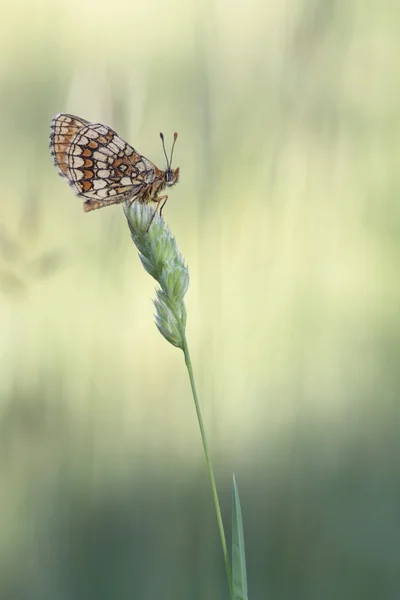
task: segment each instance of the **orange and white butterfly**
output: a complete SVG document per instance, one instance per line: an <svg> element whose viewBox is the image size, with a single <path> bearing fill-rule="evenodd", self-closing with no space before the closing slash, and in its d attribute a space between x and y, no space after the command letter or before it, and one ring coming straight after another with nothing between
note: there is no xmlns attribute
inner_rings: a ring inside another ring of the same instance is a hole
<svg viewBox="0 0 400 600"><path fill-rule="evenodd" d="M83 208L85 212L126 201L138 201L143 203L154 202L160 207L160 214L168 198L168 195L159 195L165 188L175 185L179 178L179 167L173 170L170 165L177 136L175 132L170 158L166 154L163 134L160 135L167 164L166 171L159 170L150 160L141 155L110 128L102 124L93 124L81 118L72 115L60 113L54 117L51 123L50 142L50 150L59 174L65 178L75 193L84 200Z"/></svg>

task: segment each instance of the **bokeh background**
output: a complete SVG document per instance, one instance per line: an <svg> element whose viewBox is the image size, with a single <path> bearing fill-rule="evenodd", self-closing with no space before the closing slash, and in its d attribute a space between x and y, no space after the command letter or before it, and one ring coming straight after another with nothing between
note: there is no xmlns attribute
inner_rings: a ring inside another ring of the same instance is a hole
<svg viewBox="0 0 400 600"><path fill-rule="evenodd" d="M80 202L57 174L48 151L49 122L57 112L67 112L110 125L159 167L165 165L158 133L164 131L169 146L174 130L180 132L173 165L181 167L181 181L171 192L164 214L188 263L192 280L187 296L188 334L228 532L231 518L231 476L235 472L241 495L246 540L250 599L397 599L400 587L399 359L400 309L399 257L400 53L397 0L351 0L231 1L125 0L40 0L4 4L0 24L0 374L0 600L183 599L228 598L223 560L190 389L181 352L166 343L153 324L154 283L141 267L120 206L84 214Z"/></svg>

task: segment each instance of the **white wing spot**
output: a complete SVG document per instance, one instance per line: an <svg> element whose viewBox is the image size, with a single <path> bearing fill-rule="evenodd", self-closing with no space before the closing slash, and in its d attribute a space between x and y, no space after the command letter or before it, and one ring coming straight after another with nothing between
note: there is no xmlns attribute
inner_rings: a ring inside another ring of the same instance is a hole
<svg viewBox="0 0 400 600"><path fill-rule="evenodd" d="M92 129L88 128L86 132L85 133L86 136L91 139L97 139L98 137L98 133Z"/></svg>
<svg viewBox="0 0 400 600"><path fill-rule="evenodd" d="M112 142L110 142L108 146L108 147L114 154L118 154L119 150L119 148Z"/></svg>
<svg viewBox="0 0 400 600"><path fill-rule="evenodd" d="M104 179L94 179L93 182L93 187L95 190L99 190L105 187L106 187L107 183Z"/></svg>
<svg viewBox="0 0 400 600"><path fill-rule="evenodd" d="M74 142L79 145L86 146L89 144L89 140L86 136L82 136L77 140Z"/></svg>
<svg viewBox="0 0 400 600"><path fill-rule="evenodd" d="M117 136L114 136L113 141L121 150L124 150L126 145L126 144L122 139Z"/></svg>
<svg viewBox="0 0 400 600"><path fill-rule="evenodd" d="M83 166L84 164L84 160L82 157L78 156L72 156L72 165L74 168L78 168Z"/></svg>
<svg viewBox="0 0 400 600"><path fill-rule="evenodd" d="M78 181L82 179L83 179L84 175L83 171L82 171L79 169L73 169L73 179Z"/></svg>
<svg viewBox="0 0 400 600"><path fill-rule="evenodd" d="M98 152L102 153L105 155L110 156L114 156L114 154L108 147L104 146L103 146L99 148ZM104 161L104 156L102 158Z"/></svg>
<svg viewBox="0 0 400 600"><path fill-rule="evenodd" d="M102 151L101 151L98 150L93 153L93 158L98 161L104 161L106 157ZM104 165L106 164L104 163L103 163Z"/></svg>

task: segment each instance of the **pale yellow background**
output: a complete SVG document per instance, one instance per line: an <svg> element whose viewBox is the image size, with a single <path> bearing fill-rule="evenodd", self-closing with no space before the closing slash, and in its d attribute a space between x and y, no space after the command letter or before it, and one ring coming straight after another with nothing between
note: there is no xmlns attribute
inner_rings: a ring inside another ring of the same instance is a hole
<svg viewBox="0 0 400 600"><path fill-rule="evenodd" d="M327 0L182 2L170 0L122 1L44 0L3 4L0 27L0 600L42 599L228 598L223 563L189 386L181 352L166 343L153 324L154 283L142 269L119 206L84 215L80 201L57 175L48 152L49 123L58 111L107 124L160 167L165 166L158 131L165 132L168 147L175 129L179 134L173 165L181 168L181 183L171 190L164 215L190 268L191 282L187 296L188 338L220 487L225 521L229 532L231 472L236 473L242 500L248 558L250 598L299 599L395 599L399 590L398 550L400 541L399 420L399 198L400 114L399 9L397 1Z"/></svg>

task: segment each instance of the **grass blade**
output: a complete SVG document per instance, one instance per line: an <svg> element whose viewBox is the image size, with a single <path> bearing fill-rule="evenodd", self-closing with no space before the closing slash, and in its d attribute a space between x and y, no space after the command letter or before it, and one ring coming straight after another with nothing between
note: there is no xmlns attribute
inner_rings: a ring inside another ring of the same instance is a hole
<svg viewBox="0 0 400 600"><path fill-rule="evenodd" d="M232 507L232 568L233 600L248 600L247 579L245 553L242 515L238 489L236 483L235 477L233 474Z"/></svg>

